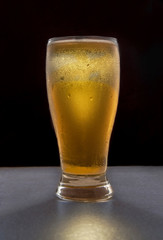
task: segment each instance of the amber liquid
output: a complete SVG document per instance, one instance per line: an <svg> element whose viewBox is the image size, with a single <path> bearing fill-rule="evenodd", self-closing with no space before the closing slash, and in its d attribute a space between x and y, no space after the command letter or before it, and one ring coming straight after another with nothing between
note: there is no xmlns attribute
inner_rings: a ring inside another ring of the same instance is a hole
<svg viewBox="0 0 163 240"><path fill-rule="evenodd" d="M88 69L89 66L88 63L83 61L85 57L85 53L79 52L81 56L76 55L77 49L74 56L78 56L80 61L77 62L71 57L72 62L68 61L68 65L63 67L61 73L59 67L57 68L58 61L54 59L52 64L54 64L57 70L49 74L48 82L47 86L51 113L54 126L58 142L62 168L64 173L83 175L103 174L106 170L107 164L108 148L116 112L118 99L119 83L116 78L117 83L112 85L107 81L107 77L102 79L94 78L88 70L84 73L85 68ZM79 71L79 78L70 79L70 76ZM84 79L84 75L88 77L89 73L92 76L88 79ZM66 76L66 69L70 69L69 70ZM65 64L67 59L68 54L65 58ZM84 68L82 64L88 65ZM98 63L100 64L100 58ZM77 68L77 63L79 67ZM70 71L72 67L72 72Z"/></svg>

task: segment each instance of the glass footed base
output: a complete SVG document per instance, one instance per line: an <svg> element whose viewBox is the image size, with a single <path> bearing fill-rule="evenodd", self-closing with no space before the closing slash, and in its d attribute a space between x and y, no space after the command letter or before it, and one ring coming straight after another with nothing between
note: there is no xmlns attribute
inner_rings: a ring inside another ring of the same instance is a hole
<svg viewBox="0 0 163 240"><path fill-rule="evenodd" d="M107 179L105 174L97 175L72 175L63 173L62 176L60 183L57 190L56 194L60 199L65 200L69 200L85 202L103 202L108 200L112 197L113 193L112 187L111 186Z"/></svg>

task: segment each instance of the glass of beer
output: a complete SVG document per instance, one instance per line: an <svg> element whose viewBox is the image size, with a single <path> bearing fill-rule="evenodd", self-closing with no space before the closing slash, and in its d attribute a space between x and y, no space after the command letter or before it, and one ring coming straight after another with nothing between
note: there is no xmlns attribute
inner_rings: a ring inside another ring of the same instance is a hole
<svg viewBox="0 0 163 240"><path fill-rule="evenodd" d="M62 37L49 39L47 46L46 67L47 89L50 111L57 139L59 150L62 173L62 176L56 193L59 198L66 200L71 200L89 202L96 202L105 201L112 197L113 192L110 184L106 177L108 151L110 139L117 108L119 92L120 72L120 65L118 44L115 38L92 36L74 36L72 37Z"/></svg>

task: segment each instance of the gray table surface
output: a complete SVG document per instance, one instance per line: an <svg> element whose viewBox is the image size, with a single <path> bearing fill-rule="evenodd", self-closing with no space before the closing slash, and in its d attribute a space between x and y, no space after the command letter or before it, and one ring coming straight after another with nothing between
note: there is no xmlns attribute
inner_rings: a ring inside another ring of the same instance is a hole
<svg viewBox="0 0 163 240"><path fill-rule="evenodd" d="M150 167L132 166L130 167L110 167L108 170L108 175L114 190L114 197L107 202L101 203L90 203L68 202L57 199L55 195L55 190L59 181L61 172L59 167L42 167L0 168L0 240L98 240L140 240L144 239L151 240L163 240L163 167Z"/></svg>

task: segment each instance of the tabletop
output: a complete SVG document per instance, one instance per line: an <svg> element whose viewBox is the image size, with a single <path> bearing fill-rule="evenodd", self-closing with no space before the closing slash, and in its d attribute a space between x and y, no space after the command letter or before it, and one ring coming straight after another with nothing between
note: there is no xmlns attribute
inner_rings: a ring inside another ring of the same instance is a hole
<svg viewBox="0 0 163 240"><path fill-rule="evenodd" d="M114 197L107 202L97 203L85 203L59 200L56 196L55 192L61 176L61 171L59 167L26 167L0 168L0 240L94 240L147 240L163 240L163 167L139 166L125 166L121 167L108 167L107 175L114 191Z"/></svg>

